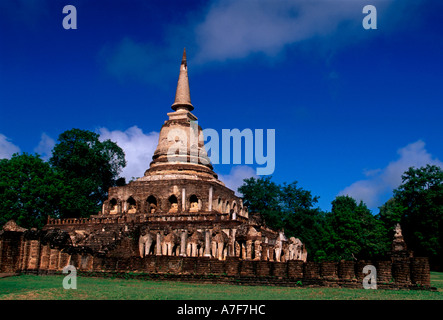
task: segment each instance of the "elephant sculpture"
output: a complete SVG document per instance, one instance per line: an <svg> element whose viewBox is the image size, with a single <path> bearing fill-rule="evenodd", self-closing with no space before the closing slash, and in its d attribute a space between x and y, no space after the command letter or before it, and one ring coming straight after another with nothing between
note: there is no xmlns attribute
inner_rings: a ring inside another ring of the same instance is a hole
<svg viewBox="0 0 443 320"><path fill-rule="evenodd" d="M140 257L144 258L143 257L149 254L151 247L155 239L153 235L148 231L146 231L142 233L139 238L139 247Z"/></svg>

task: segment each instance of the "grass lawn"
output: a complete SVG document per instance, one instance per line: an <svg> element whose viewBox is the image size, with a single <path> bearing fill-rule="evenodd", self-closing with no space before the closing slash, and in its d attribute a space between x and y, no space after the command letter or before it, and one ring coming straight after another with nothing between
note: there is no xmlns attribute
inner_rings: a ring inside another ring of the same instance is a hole
<svg viewBox="0 0 443 320"><path fill-rule="evenodd" d="M437 292L417 290L376 290L333 288L306 288L300 287L296 288L261 286L246 286L222 284L209 284L187 283L167 281L153 281L95 278L78 276L77 281L77 289L63 290L63 275L45 276L23 275L9 277L0 279L0 300L133 300L179 300L183 299L212 300L347 300L443 300L443 273L431 272L431 285L438 288Z"/></svg>

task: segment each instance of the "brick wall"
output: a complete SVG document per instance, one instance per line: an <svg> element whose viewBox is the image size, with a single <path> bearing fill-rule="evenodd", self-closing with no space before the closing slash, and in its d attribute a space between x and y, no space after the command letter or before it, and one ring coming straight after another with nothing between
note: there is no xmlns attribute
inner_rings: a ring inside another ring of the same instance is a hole
<svg viewBox="0 0 443 320"><path fill-rule="evenodd" d="M363 267L369 264L374 265L377 271L377 284L379 288L388 288L430 287L430 269L428 259L420 257L393 261L365 261L313 262L291 261L283 262L252 260L241 260L236 257L229 257L225 260L219 260L211 258L204 258L172 256L158 256L152 255L142 258L134 254L127 256L115 253L121 251L130 244L123 241L120 248L107 254L93 254L89 251L78 248L58 246L50 243L44 243L37 237L25 238L21 232L14 232L8 231L0 234L0 272L16 272L47 273L60 272L64 266L70 264L74 266L80 271L99 273L131 273L165 277L171 277L175 280L212 281L238 283L276 285L341 286L362 288L362 279L367 275L362 273Z"/></svg>
<svg viewBox="0 0 443 320"><path fill-rule="evenodd" d="M430 286L430 267L428 258L417 257L411 259L411 265L410 263L411 273L411 278L412 284L424 285L425 286Z"/></svg>
<svg viewBox="0 0 443 320"><path fill-rule="evenodd" d="M22 233L18 232L8 231L4 231L0 240L0 245L1 249L0 256L0 272L5 273L11 273L15 272L20 269L20 264L22 256L21 253L22 246L21 239Z"/></svg>
<svg viewBox="0 0 443 320"><path fill-rule="evenodd" d="M362 288L362 281L366 274L355 276L364 268L363 263L350 261L332 262L309 262L295 261L281 262L242 260L235 258L230 258L223 261L211 258L179 257L173 256L148 256L143 258L135 257L125 259L119 258L98 258L91 256L94 260L94 264L87 268L81 268L79 270L101 272L123 272L134 271L143 274L168 275L180 280L179 278L197 280L211 279L216 275L220 281L236 283L260 284L289 285L295 286L300 284L315 286L341 286ZM414 258L410 261L400 261L393 263L389 261L373 262L377 269L377 277L378 287L382 289L408 288L412 285L424 287L430 287L429 263L427 258Z"/></svg>

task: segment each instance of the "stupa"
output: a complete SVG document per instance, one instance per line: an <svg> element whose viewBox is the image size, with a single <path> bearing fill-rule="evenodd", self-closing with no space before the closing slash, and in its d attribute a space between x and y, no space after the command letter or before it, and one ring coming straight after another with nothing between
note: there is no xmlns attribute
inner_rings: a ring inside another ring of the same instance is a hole
<svg viewBox="0 0 443 320"><path fill-rule="evenodd" d="M46 228L60 228L70 233L74 245L86 247L98 252L109 250L114 242L120 241L132 231L138 230L138 254L142 257L149 255L208 257L222 260L229 256L250 260L268 260L273 261L302 260L306 261L307 252L300 240L293 238L287 239L283 231L272 230L263 223L259 213L250 214L240 198L220 180L215 172L205 149L202 129L197 123L197 118L191 111L195 110L191 102L186 51L184 49L174 103L171 107L173 112L167 113L168 119L164 123L160 131L158 144L149 167L142 177L123 186L110 188L107 199L104 203L100 214L92 216L88 219L49 219Z"/></svg>

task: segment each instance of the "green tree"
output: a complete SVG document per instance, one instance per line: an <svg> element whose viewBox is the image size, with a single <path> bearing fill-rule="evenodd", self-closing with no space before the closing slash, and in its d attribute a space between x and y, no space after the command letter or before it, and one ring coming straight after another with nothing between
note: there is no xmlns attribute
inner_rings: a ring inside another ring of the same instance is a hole
<svg viewBox="0 0 443 320"><path fill-rule="evenodd" d="M244 203L252 213L259 212L264 219L266 225L276 230L284 229L286 235L289 237L293 236L299 238L307 247L309 259L315 258L316 252L320 250L318 245L322 236L323 229L322 225L323 219L323 213L317 208L312 208L318 202L318 197L312 197L311 192L297 186L297 181L289 184L278 185L271 180L271 176L245 179L243 185L237 190L243 195Z"/></svg>
<svg viewBox="0 0 443 320"><path fill-rule="evenodd" d="M413 250L416 256L428 256L434 266L437 264L442 265L443 256L443 172L441 168L435 165L427 165L424 167L418 168L410 167L402 176L402 183L398 188L394 190L394 199L398 206L395 211L396 216L401 216L400 222L406 242L409 248Z"/></svg>
<svg viewBox="0 0 443 320"><path fill-rule="evenodd" d="M394 198L391 198L379 208L379 213L377 216L386 226L389 230L394 228L397 223L401 223L402 217L406 208Z"/></svg>
<svg viewBox="0 0 443 320"><path fill-rule="evenodd" d="M323 255L321 251L322 249L320 245L321 240L324 236L324 213L318 208L313 207L317 204L319 197L311 195L311 191L306 190L298 186L296 181L289 184L284 183L280 187L280 193L281 209L283 214L284 230L288 237L294 236L298 238L303 242L310 253L309 257L313 260L321 259Z"/></svg>
<svg viewBox="0 0 443 320"><path fill-rule="evenodd" d="M0 160L0 225L2 225L11 219L15 220L20 226L27 228L35 227L40 228L45 224L48 215L58 215L66 203L66 195L70 193L60 175L37 155L24 154L14 154L11 159L4 159Z"/></svg>
<svg viewBox="0 0 443 320"><path fill-rule="evenodd" d="M243 196L244 205L248 207L249 212L254 213L260 213L269 227L277 229L281 229L284 225L283 216L280 203L281 190L279 185L271 181L271 176L265 176L267 177L257 178L252 177L244 180L244 184L237 189Z"/></svg>
<svg viewBox="0 0 443 320"><path fill-rule="evenodd" d="M391 244L393 237L394 233L394 229L397 223L402 223L402 218L406 209L400 202L394 198L391 198L379 208L379 214L375 216L380 222L383 226L385 230L385 234L387 235L387 247Z"/></svg>
<svg viewBox="0 0 443 320"><path fill-rule="evenodd" d="M66 185L70 187L73 192L69 194L69 206L62 208L61 217L86 217L100 210L100 205L107 197L108 189L116 185L119 173L126 165L125 156L123 150L115 143L109 140L103 141L99 141L99 135L90 131L77 129L73 129L64 132L60 135L56 144L49 162L63 178Z"/></svg>
<svg viewBox="0 0 443 320"><path fill-rule="evenodd" d="M328 236L324 244L326 253L330 259L337 260L343 259L347 260L356 259L365 259L372 258L386 254L388 250L385 229L382 223L376 218L362 201L358 204L352 197L346 196L337 196L332 202L332 211L326 215L327 232Z"/></svg>

